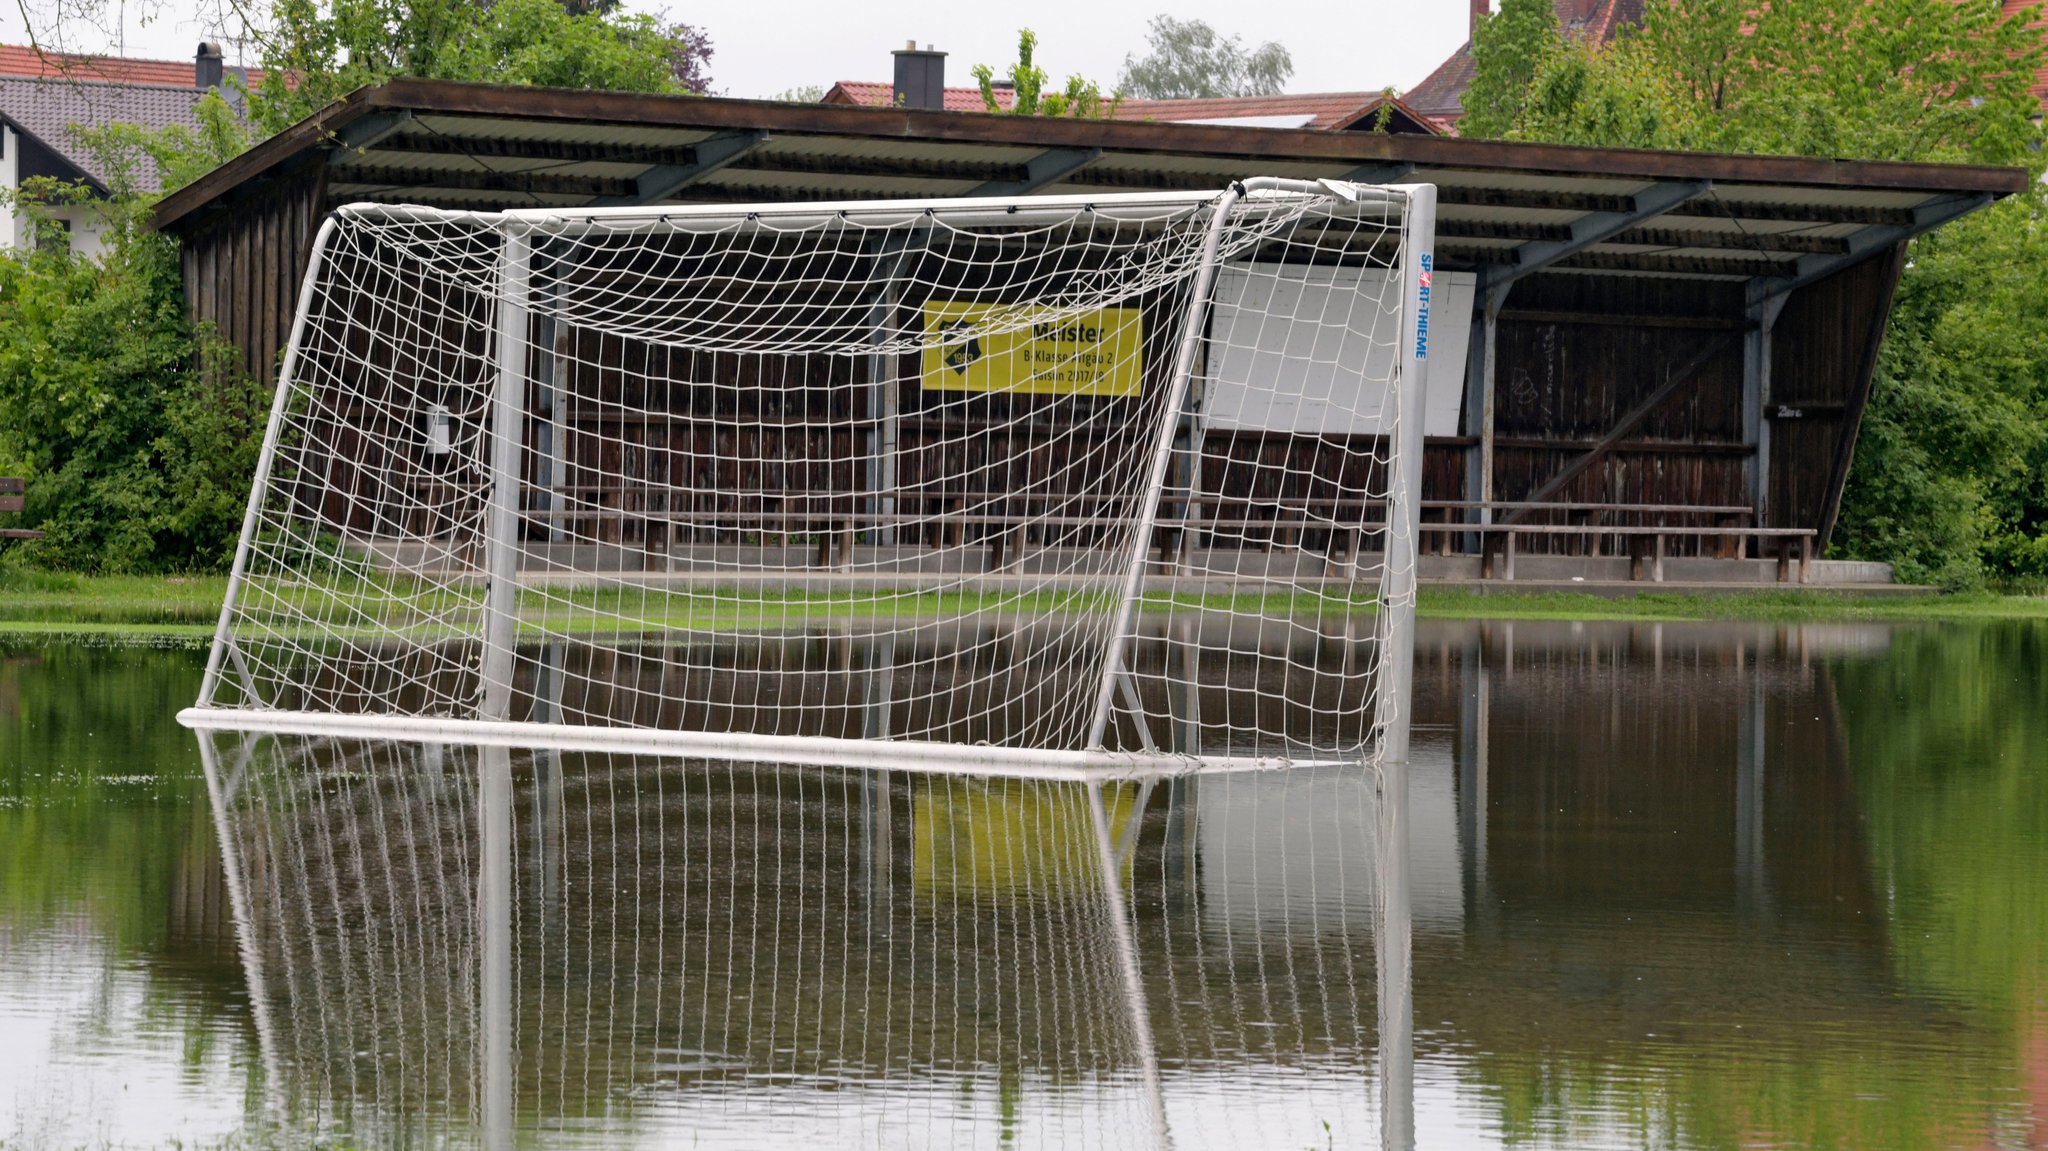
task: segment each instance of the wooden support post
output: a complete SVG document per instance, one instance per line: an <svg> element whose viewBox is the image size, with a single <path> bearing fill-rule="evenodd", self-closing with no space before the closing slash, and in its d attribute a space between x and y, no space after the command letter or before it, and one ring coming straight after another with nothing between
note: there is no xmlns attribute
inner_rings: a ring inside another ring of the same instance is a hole
<svg viewBox="0 0 2048 1151"><path fill-rule="evenodd" d="M1515 577L1515 561L1516 549L1514 532L1511 530L1503 533L1503 544L1502 548L1503 560L1503 579L1512 582Z"/></svg>
<svg viewBox="0 0 2048 1151"><path fill-rule="evenodd" d="M1465 404L1465 435L1477 437L1477 442L1467 450L1465 500L1480 505L1472 510L1476 523L1491 524L1494 493L1495 421L1497 364L1497 324L1501 309L1512 284L1483 289L1475 298L1474 321L1469 339ZM1471 533L1466 545L1471 550L1487 552L1487 539L1484 533Z"/></svg>
<svg viewBox="0 0 2048 1151"><path fill-rule="evenodd" d="M1664 563L1666 547L1666 537L1661 533L1653 536L1652 582L1663 582L1665 578L1665 570Z"/></svg>
<svg viewBox="0 0 2048 1151"><path fill-rule="evenodd" d="M1744 346L1742 401L1744 426L1752 451L1747 474L1756 527L1768 526L1770 517L1769 494L1771 475L1771 424L1768 416L1771 394L1772 329L1787 297L1781 293L1759 298L1764 287L1753 283L1746 311L1747 330Z"/></svg>

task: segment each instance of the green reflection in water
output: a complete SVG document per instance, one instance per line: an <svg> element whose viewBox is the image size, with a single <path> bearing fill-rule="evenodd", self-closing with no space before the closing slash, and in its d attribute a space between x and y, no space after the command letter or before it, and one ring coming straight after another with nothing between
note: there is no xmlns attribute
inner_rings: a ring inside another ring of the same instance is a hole
<svg viewBox="0 0 2048 1151"><path fill-rule="evenodd" d="M1470 1003L1444 1006L1448 1048L1466 1052L1507 1143L1544 1146L1623 1145L1885 1148L2039 1145L2048 1126L2048 689L2043 656L2048 630L2036 622L1898 627L1881 653L1770 660L1758 721L1764 733L1761 876L1744 876L1734 819L1745 674L1723 655L1653 686L1640 652L1554 659L1494 696L1489 887L1443 971L1472 966ZM1429 1010L1431 962L1418 946L1417 999Z"/></svg>
<svg viewBox="0 0 2048 1151"><path fill-rule="evenodd" d="M211 1115L207 1138L225 1137L223 1110L230 1128L256 1107L261 1084L210 809L194 741L171 717L195 696L204 653L189 650L56 643L0 645L0 980L11 970L18 984L0 988L0 999L47 994L60 1066L34 1069L52 1082L80 1081L79 1095L28 1093L13 1099L15 1132L0 1128L0 1141L38 1131L57 1142L118 1143L184 1133L150 1130L151 1116L135 1114L140 1130L95 1103L94 1077L127 1078L121 1064L176 1059L174 1081L207 1099L173 1113ZM81 986L91 986L82 1009L64 998ZM156 1099L138 1082L139 1112Z"/></svg>

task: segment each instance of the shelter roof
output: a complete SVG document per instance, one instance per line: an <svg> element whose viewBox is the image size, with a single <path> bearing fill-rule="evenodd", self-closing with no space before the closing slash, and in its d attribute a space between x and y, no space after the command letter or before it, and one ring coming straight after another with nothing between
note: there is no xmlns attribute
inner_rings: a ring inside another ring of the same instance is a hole
<svg viewBox="0 0 2048 1151"><path fill-rule="evenodd" d="M1786 292L2027 184L2021 169L1585 148L1428 136L1015 116L397 80L357 91L166 198L155 211L157 227L200 229L266 181L320 162L329 201L405 202L484 210L616 203L829 201L1033 192L1073 194L1215 188L1249 175L1431 183L1439 188L1437 264L1510 279L1539 269L1759 281Z"/></svg>

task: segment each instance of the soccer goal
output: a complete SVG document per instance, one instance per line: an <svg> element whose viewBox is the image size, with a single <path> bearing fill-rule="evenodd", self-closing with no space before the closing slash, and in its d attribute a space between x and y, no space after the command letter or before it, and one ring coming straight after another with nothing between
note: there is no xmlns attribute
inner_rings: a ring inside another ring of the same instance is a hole
<svg viewBox="0 0 2048 1151"><path fill-rule="evenodd" d="M1406 754L1435 189L1260 178L1212 192L812 204L466 212L379 205L344 207L322 225L304 282L202 695L187 724L939 769L964 767L1063 778Z"/></svg>

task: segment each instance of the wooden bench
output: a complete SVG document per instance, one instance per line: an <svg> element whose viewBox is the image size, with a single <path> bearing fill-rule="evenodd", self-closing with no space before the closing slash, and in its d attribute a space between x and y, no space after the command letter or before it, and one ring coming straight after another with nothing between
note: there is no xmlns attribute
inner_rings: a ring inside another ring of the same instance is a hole
<svg viewBox="0 0 2048 1151"><path fill-rule="evenodd" d="M1034 504L1086 504L1086 494L977 491L907 485L885 494L899 509L904 502L938 502L945 506L939 513L870 510L861 506L876 494L790 490L703 489L650 483L640 494L656 496L663 507L628 509L593 506L566 487L555 489L561 508L524 513L532 520L638 520L686 530L754 531L784 538L814 536L818 568L845 567L850 563L854 536L866 528L890 526L939 527L940 546L964 546L966 526L988 527L989 571L1016 570L1027 550L1026 528L1100 528L1101 516L1039 512L1026 514L991 509ZM1442 517L1419 524L1422 534L1443 544L1467 532L1485 540L1482 578L1514 579L1518 536L1609 538L1628 541L1631 580L1664 581L1668 539L1734 540L1733 558L1775 547L1778 582L1808 582L1814 529L1759 527L1732 521L1751 510L1736 506L1425 501L1422 509ZM1187 550L1200 532L1271 533L1271 540L1240 539L1245 546L1290 547L1303 531L1328 532L1345 541L1341 556L1332 553L1330 563L1338 572L1355 569L1363 535L1372 527L1342 513L1385 507L1385 499L1350 497L1313 499L1174 494L1154 523L1160 563L1169 569L1185 562ZM1458 515L1478 508L1493 513L1560 515L1586 520L1621 516L1655 518L1659 523L1472 523ZM1241 509L1242 517L1216 514ZM1715 522L1673 523L1688 518Z"/></svg>
<svg viewBox="0 0 2048 1151"><path fill-rule="evenodd" d="M17 477L0 477L0 514L21 512L25 506L25 481ZM13 528L0 528L0 540L13 539L42 539L46 533L37 530Z"/></svg>

